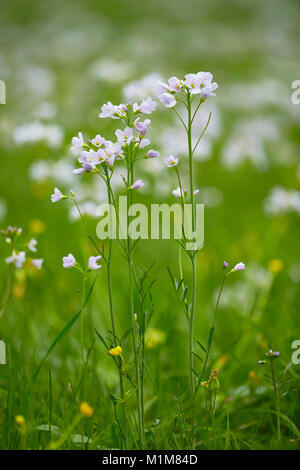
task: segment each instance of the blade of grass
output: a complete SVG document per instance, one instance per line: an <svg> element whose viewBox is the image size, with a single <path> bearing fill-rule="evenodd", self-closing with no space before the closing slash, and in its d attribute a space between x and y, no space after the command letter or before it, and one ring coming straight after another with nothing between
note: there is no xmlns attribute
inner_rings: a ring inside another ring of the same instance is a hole
<svg viewBox="0 0 300 470"><path fill-rule="evenodd" d="M36 370L33 376L32 381L32 385L34 385L42 368L48 357L53 350L56 346L69 331L75 323L81 314L90 297L96 281L96 277L81 308L72 318L67 324L60 332L50 346L47 351Z"/></svg>

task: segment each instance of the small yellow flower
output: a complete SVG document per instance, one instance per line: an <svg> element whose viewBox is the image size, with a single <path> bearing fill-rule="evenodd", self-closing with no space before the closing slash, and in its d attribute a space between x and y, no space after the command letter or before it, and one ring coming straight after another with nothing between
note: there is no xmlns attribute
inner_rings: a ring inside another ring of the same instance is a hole
<svg viewBox="0 0 300 470"><path fill-rule="evenodd" d="M12 293L14 297L18 299L22 299L24 297L25 293L25 288L24 284L20 283L15 283L12 289Z"/></svg>
<svg viewBox="0 0 300 470"><path fill-rule="evenodd" d="M280 272L283 268L283 264L282 260L278 259L274 259L270 261L268 265L268 269L274 274L276 274Z"/></svg>
<svg viewBox="0 0 300 470"><path fill-rule="evenodd" d="M252 380L256 380L257 376L256 372L254 371L250 371L249 374L249 379Z"/></svg>
<svg viewBox="0 0 300 470"><path fill-rule="evenodd" d="M113 356L120 356L122 352L122 350L121 346L117 346L113 348L112 347L109 351L109 354Z"/></svg>
<svg viewBox="0 0 300 470"><path fill-rule="evenodd" d="M154 349L161 344L165 343L166 339L166 335L165 332L157 328L154 328L150 327L147 331L145 340L146 344L146 347L150 349Z"/></svg>
<svg viewBox="0 0 300 470"><path fill-rule="evenodd" d="M15 423L19 426L21 427L25 425L25 418L21 415L16 415L15 418Z"/></svg>
<svg viewBox="0 0 300 470"><path fill-rule="evenodd" d="M86 402L82 402L80 405L80 411L83 416L87 417L91 417L93 415L94 411L94 409Z"/></svg>
<svg viewBox="0 0 300 470"><path fill-rule="evenodd" d="M29 223L29 228L31 232L38 235L44 232L45 230L45 223L38 219L32 219Z"/></svg>

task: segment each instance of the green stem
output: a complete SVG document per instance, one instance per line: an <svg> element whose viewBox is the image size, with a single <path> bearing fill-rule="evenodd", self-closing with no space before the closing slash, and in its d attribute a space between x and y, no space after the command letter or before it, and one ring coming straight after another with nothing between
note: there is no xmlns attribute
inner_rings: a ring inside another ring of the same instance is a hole
<svg viewBox="0 0 300 470"><path fill-rule="evenodd" d="M270 358L270 362L272 377L274 392L276 410L277 420L277 437L279 442L281 439L281 432L280 413L280 399L278 391L278 386L276 380L274 365L274 361L273 358Z"/></svg>
<svg viewBox="0 0 300 470"><path fill-rule="evenodd" d="M138 419L140 439L140 443L142 448L144 448L144 433L142 413L141 399L140 376L139 363L135 330L134 307L133 277L133 273L134 267L133 260L132 243L129 233L128 235L128 258L129 280L129 286L130 314L132 325L132 336L134 355L135 368L136 384L136 394L138 415ZM130 148L130 159L128 167L128 173L127 177L128 181L128 188L132 185L134 181L134 173L132 151L132 145ZM133 203L133 192L131 189L129 192L129 208ZM128 228L128 222L127 225Z"/></svg>
<svg viewBox="0 0 300 470"><path fill-rule="evenodd" d="M195 389L194 385L193 368L193 345L194 323L194 318L196 302L196 257L194 253L191 257L192 267L192 297L191 310L189 320L189 364L190 386L190 390L192 395L194 395ZM188 123L187 125L188 129L187 133L188 137L188 145L189 167L190 193L190 201L192 205L192 229L194 233L195 221L195 212L194 197L193 180L192 139L192 131L191 98L190 94L188 92L187 97L188 119Z"/></svg>
<svg viewBox="0 0 300 470"><path fill-rule="evenodd" d="M192 395L194 395L195 391L194 377L193 366L193 346L194 324L194 318L196 298L196 260L194 256L192 259L192 298L191 311L189 319L189 363L190 385L190 390Z"/></svg>
<svg viewBox="0 0 300 470"><path fill-rule="evenodd" d="M80 320L80 332L81 348L81 352L83 363L85 362L84 353L84 311L83 313L84 307L86 293L85 295L86 288L85 290L86 278L86 274L84 271L83 275L82 288L82 300L81 302L82 306L82 310Z"/></svg>
<svg viewBox="0 0 300 470"><path fill-rule="evenodd" d="M112 240L113 239L109 238L109 244L107 260L106 264L107 266L107 276L109 299L109 305L111 321L111 326L115 341L116 339L116 329L114 315L113 299L112 286L111 267L112 251ZM119 381L120 391L122 399L123 430L124 442L126 451L128 449L127 428L127 420L126 405L122 367L118 367L119 377ZM108 201L110 205L112 202L112 192L108 172L107 173L107 183Z"/></svg>
<svg viewBox="0 0 300 470"><path fill-rule="evenodd" d="M191 309L189 319L189 367L190 391L192 396L193 422L193 448L195 448L196 428L197 423L195 405L195 390L193 354L194 330L194 320L196 305L196 251L190 255L192 266L192 294ZM190 93L188 91L187 98L187 102L188 120L187 127L188 145L189 167L190 197L190 202L192 205L192 231L195 232L195 212L194 193L193 170L193 160L192 137L192 106Z"/></svg>
<svg viewBox="0 0 300 470"><path fill-rule="evenodd" d="M4 298L3 304L0 307L0 319L4 314L5 312L9 302L11 294L11 283L12 285L11 279L12 281L13 264L11 263L8 268L6 284ZM11 249L11 253L13 253L14 249L14 243L12 239Z"/></svg>

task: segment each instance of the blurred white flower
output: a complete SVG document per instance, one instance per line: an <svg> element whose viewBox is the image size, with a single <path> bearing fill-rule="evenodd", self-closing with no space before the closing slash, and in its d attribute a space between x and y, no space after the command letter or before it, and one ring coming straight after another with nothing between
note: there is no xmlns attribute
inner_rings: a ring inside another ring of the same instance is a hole
<svg viewBox="0 0 300 470"><path fill-rule="evenodd" d="M79 132L78 135L73 137L72 140L71 152L76 153L82 149L83 147L84 142L82 132Z"/></svg>
<svg viewBox="0 0 300 470"><path fill-rule="evenodd" d="M19 252L13 252L13 254L9 257L5 259L6 263L9 264L13 263L16 267L17 268L22 268L24 263L26 260L26 253L23 251Z"/></svg>
<svg viewBox="0 0 300 470"><path fill-rule="evenodd" d="M59 189L55 187L54 189L54 193L51 195L51 199L52 203L58 202L59 201L64 198L64 196Z"/></svg>
<svg viewBox="0 0 300 470"><path fill-rule="evenodd" d="M60 126L52 124L44 124L38 121L22 125L14 129L13 138L14 142L19 145L27 144L31 144L37 142L43 141L49 145L49 147L56 148L60 146L62 142L64 134L62 129Z"/></svg>
<svg viewBox="0 0 300 470"><path fill-rule="evenodd" d="M37 250L36 246L37 244L37 240L33 238L29 241L28 245L28 249L33 252L36 252Z"/></svg>
<svg viewBox="0 0 300 470"><path fill-rule="evenodd" d="M85 201L80 203L80 209L82 214L84 215L88 215L92 217L96 217L96 215L98 204L92 201ZM75 221L79 219L81 217L80 216L76 207L72 206L70 209L69 213L69 217L71 221Z"/></svg>
<svg viewBox="0 0 300 470"><path fill-rule="evenodd" d="M94 78L112 83L120 83L127 79L132 75L133 71L133 64L126 62L122 62L107 58L103 58L93 63L91 67L91 73Z"/></svg>
<svg viewBox="0 0 300 470"><path fill-rule="evenodd" d="M291 212L295 212L300 216L300 191L289 189L284 188L280 186L276 186L271 189L270 193L267 198L263 202L263 206L265 213L269 216L274 216L282 214L286 214Z"/></svg>
<svg viewBox="0 0 300 470"><path fill-rule="evenodd" d="M132 102L141 100L145 96L152 96L152 97L156 96L156 92L157 82L163 78L157 73L153 73L143 77L142 79L132 82L125 86L123 90L123 94L124 100L128 102Z"/></svg>
<svg viewBox="0 0 300 470"><path fill-rule="evenodd" d="M32 259L32 265L36 267L36 268L40 270L42 267L42 266L44 259Z"/></svg>

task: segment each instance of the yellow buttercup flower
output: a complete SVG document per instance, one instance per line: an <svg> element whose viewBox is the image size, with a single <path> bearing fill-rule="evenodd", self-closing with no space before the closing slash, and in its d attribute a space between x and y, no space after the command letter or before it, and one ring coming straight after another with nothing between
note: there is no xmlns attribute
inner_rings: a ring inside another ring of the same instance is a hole
<svg viewBox="0 0 300 470"><path fill-rule="evenodd" d="M120 356L122 352L122 350L121 346L117 346L113 348L112 348L108 351L110 355L115 356Z"/></svg>
<svg viewBox="0 0 300 470"><path fill-rule="evenodd" d="M280 272L283 268L283 264L282 260L278 259L274 259L270 261L268 265L268 269L274 274L276 274Z"/></svg>
<svg viewBox="0 0 300 470"><path fill-rule="evenodd" d="M25 425L25 418L21 415L16 415L15 418L15 423L19 426L21 427Z"/></svg>
<svg viewBox="0 0 300 470"><path fill-rule="evenodd" d="M93 415L94 411L94 409L86 402L82 402L80 405L80 412L83 416L87 417L91 417Z"/></svg>

